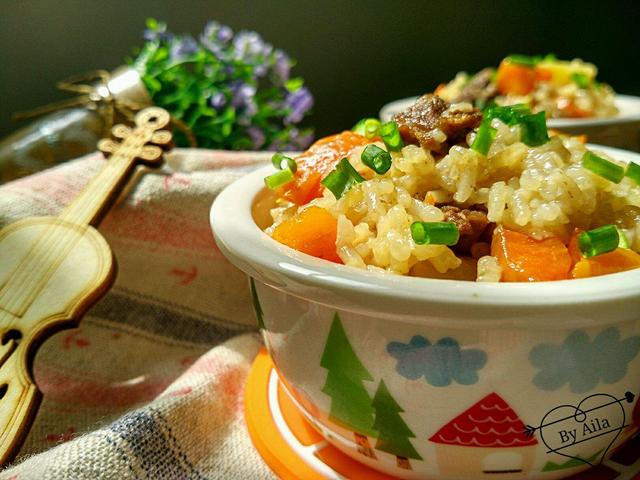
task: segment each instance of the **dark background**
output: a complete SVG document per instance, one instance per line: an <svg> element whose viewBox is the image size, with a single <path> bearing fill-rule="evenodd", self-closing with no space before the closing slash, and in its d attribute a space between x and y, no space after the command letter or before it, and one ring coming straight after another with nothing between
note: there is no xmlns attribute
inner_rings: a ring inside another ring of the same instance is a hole
<svg viewBox="0 0 640 480"><path fill-rule="evenodd" d="M599 79L609 83L620 93L640 94L640 4L636 2L584 1L521 2L505 0L483 1L326 1L179 1L123 0L100 1L44 0L37 1L3 0L0 4L0 137L17 127L10 121L11 113L67 97L54 89L55 82L67 76L97 68L111 69L122 63L133 47L142 43L141 34L148 15L166 21L171 31L198 34L208 19L216 19L235 29L254 29L275 46L284 49L299 61L293 73L303 76L315 96L316 104L310 123L316 125L319 136L350 126L360 117L375 115L383 104L391 100L432 90L439 83L453 77L458 70L476 71L487 65L495 65L508 53L554 53L561 58L580 57L599 66Z"/></svg>

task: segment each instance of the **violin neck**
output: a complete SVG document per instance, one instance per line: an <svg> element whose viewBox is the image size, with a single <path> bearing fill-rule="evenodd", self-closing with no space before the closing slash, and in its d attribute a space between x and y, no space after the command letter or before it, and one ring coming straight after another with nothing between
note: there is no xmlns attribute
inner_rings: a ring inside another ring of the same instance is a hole
<svg viewBox="0 0 640 480"><path fill-rule="evenodd" d="M106 165L85 187L82 191L66 208L60 215L61 219L80 225L97 225L102 215L115 199L129 177L136 163L135 159L125 154L115 153L108 161Z"/></svg>

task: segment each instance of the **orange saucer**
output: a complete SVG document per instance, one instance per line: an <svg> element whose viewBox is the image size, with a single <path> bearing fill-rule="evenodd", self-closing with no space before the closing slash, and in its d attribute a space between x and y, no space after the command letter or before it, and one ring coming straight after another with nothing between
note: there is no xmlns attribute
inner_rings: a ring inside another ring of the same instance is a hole
<svg viewBox="0 0 640 480"><path fill-rule="evenodd" d="M395 478L370 468L354 460L329 444L305 418L282 387L272 361L266 350L262 349L251 367L245 391L245 417L249 432L254 445L264 460L279 478L286 480L325 480L329 479L378 480L391 480ZM640 480L640 436L637 436L614 454L612 459L588 471L580 473L570 478L574 480Z"/></svg>

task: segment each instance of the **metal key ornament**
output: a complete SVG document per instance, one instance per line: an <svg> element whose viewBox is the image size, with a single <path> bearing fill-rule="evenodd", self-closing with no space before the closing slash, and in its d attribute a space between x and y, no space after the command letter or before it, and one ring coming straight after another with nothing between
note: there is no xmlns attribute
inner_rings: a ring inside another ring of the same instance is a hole
<svg viewBox="0 0 640 480"><path fill-rule="evenodd" d="M58 217L31 217L9 225L0 231L0 464L5 464L14 456L28 432L42 396L32 378L31 367L38 346L55 331L76 326L84 312L107 291L115 277L113 254L108 244L94 227L113 202L126 183L138 162L154 165L161 164L163 149L169 148L171 133L163 129L170 121L169 114L161 108L151 107L136 114L134 129L119 124L111 130L116 140L104 139L97 146L110 158L106 165Z"/></svg>

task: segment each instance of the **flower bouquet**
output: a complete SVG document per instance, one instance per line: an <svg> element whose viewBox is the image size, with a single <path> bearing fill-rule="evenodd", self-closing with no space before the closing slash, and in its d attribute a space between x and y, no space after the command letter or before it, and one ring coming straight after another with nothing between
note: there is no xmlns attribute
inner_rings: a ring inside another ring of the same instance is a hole
<svg viewBox="0 0 640 480"><path fill-rule="evenodd" d="M258 33L250 31L233 32L230 27L211 21L197 38L187 34L177 35L168 31L165 23L149 18L144 34L145 43L127 62L112 73L100 71L59 83L61 89L79 94L76 98L39 109L34 114L49 113L32 124L0 141L0 183L95 150L96 140L107 135L113 122L128 120L139 109L154 104L167 110L171 114L175 140L178 146L239 150L300 150L309 145L313 138L313 130L299 126L313 105L313 97L300 77L292 77L290 73L294 62L285 52L265 42Z"/></svg>

